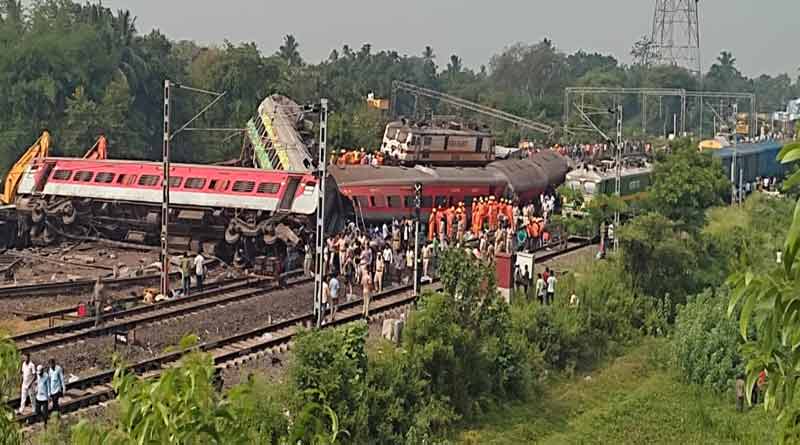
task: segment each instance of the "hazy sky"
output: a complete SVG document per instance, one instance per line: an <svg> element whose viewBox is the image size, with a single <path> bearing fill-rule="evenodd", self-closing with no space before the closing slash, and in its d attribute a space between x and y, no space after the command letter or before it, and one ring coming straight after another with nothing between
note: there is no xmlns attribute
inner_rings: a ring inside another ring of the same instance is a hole
<svg viewBox="0 0 800 445"><path fill-rule="evenodd" d="M271 53L280 45L283 34L292 33L297 37L303 57L315 62L328 56L331 50L346 44L358 49L363 43L371 43L374 50L395 49L404 54L419 54L426 44L434 48L439 66L444 66L451 53L459 54L468 66L477 68L506 46L516 42L534 43L549 36L561 50L569 52L579 49L611 53L624 62L629 62L629 51L634 41L650 32L655 0L462 0L329 0L325 1L301 0L104 0L103 4L114 9L127 8L136 16L139 30L145 32L156 27L173 39L190 39L205 43L255 41L264 53ZM796 79L800 65L797 49L800 0L701 0L700 4L701 24L701 56L706 71L721 50L731 50L738 61L738 66L746 75L788 73Z"/></svg>

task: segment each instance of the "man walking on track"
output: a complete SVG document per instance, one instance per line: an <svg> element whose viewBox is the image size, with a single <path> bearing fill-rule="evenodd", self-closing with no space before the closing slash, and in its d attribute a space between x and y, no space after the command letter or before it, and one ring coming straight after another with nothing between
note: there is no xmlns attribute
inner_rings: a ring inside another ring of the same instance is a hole
<svg viewBox="0 0 800 445"><path fill-rule="evenodd" d="M366 319L369 314L369 310L370 300L372 289L372 282L371 277L369 273L364 273L366 274L362 274L361 280L363 297L363 315Z"/></svg>
<svg viewBox="0 0 800 445"><path fill-rule="evenodd" d="M22 382L20 402L18 413L22 415L26 402L30 399L32 410L35 410L34 382L36 375L36 367L30 359L30 354L23 354L22 370Z"/></svg>

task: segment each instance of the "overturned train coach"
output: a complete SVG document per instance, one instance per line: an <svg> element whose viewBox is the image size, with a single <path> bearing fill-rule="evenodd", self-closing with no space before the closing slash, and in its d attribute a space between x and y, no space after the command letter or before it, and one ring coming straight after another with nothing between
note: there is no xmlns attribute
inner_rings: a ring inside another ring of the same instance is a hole
<svg viewBox="0 0 800 445"><path fill-rule="evenodd" d="M248 250L262 252L272 246L295 244L314 230L308 225L314 218L318 200L317 178L313 174L205 165L172 164L170 171L170 242L176 247L184 242L192 250L213 248L215 254L225 257ZM122 241L157 244L160 236L162 191L162 163L116 160L92 160L65 158L44 158L33 161L25 170L19 184L16 201L17 245L33 242L47 244L62 236L83 238L96 235L103 238Z"/></svg>
<svg viewBox="0 0 800 445"><path fill-rule="evenodd" d="M248 258L271 253L283 255L286 246L312 242L319 190L317 177L310 173L204 165L172 164L170 172L170 203L169 222L170 244L176 248L182 245L194 251L202 249L226 259L241 254ZM157 245L160 237L162 190L162 164L154 162L63 158L35 159L24 171L17 190L15 245L48 244L62 237L84 239L93 237ZM325 213L327 234L340 229L354 215L369 222L414 215L414 184L422 184L422 213L426 218L432 207L464 202L468 207L474 198L481 196L514 197L527 201L562 183L567 170L567 161L555 152L535 154L531 159L498 161L481 168L372 167L362 166L332 167L328 182Z"/></svg>
<svg viewBox="0 0 800 445"><path fill-rule="evenodd" d="M415 184L422 184L421 213L423 219L427 219L434 207L447 207L463 202L466 207L470 207L473 201L479 197L491 196L517 199L521 202L528 202L547 190L562 184L568 169L567 159L551 150L533 154L531 158L496 161L482 167L435 167L355 166L331 167L331 171L339 192L345 199L341 206L349 216L373 222L378 222L413 216L415 207Z"/></svg>

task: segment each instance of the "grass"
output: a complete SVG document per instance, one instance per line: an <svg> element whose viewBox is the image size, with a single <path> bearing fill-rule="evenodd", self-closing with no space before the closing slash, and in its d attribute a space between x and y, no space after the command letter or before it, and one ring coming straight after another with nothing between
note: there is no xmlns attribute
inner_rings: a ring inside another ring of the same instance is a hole
<svg viewBox="0 0 800 445"><path fill-rule="evenodd" d="M721 396L696 387L680 383L675 374L661 365L666 341L646 339L622 356L605 364L590 375L557 381L549 385L540 395L531 397L528 401L497 409L456 436L455 442L466 445L515 444L714 444L767 443L774 442L773 434L774 420L760 406L743 413L736 412L732 396Z"/></svg>

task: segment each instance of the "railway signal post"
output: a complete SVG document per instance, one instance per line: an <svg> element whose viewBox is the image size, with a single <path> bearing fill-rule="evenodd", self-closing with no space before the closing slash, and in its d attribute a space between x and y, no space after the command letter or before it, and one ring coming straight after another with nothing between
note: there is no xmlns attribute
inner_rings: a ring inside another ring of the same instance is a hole
<svg viewBox="0 0 800 445"><path fill-rule="evenodd" d="M327 173L327 151L326 146L327 130L328 100L324 98L320 100L320 107L319 124L320 128L319 139L319 155L317 168L319 189L317 211L316 217L315 250L315 279L314 310L317 329L321 326L324 316L322 304L323 281L325 277L324 244L325 224L325 199L326 189L325 185Z"/></svg>

